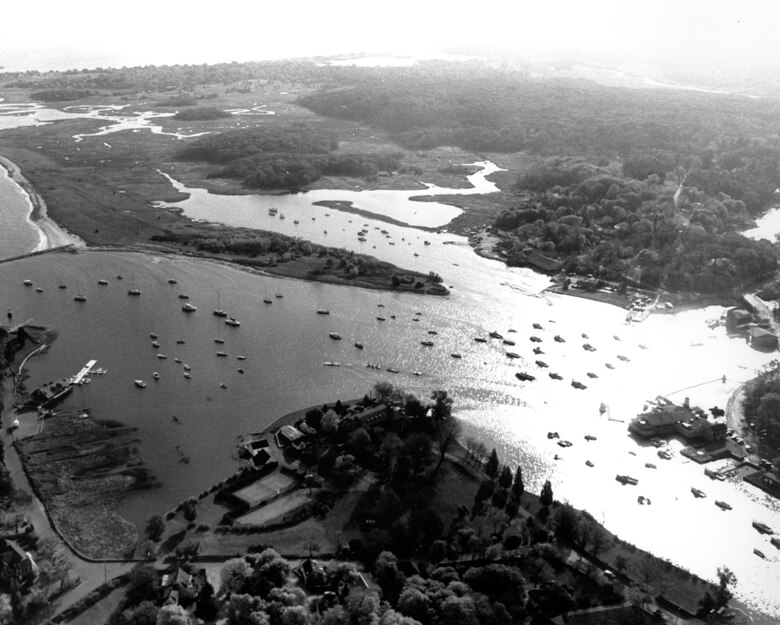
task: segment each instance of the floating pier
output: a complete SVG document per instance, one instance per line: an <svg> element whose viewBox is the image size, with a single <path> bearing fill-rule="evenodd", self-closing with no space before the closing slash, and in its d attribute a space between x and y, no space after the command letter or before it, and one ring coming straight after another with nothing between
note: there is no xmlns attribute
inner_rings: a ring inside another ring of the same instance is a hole
<svg viewBox="0 0 780 625"><path fill-rule="evenodd" d="M83 382L84 378L88 375L97 362L96 360L89 360L75 376L74 375L69 384L74 385L79 385Z"/></svg>

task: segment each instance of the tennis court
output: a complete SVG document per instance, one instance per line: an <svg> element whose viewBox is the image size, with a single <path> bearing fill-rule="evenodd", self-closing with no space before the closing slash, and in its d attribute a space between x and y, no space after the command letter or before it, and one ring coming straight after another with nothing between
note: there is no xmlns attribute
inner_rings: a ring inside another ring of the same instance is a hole
<svg viewBox="0 0 780 625"><path fill-rule="evenodd" d="M292 485L294 481L291 477L277 471L249 485L234 492L235 496L248 503L250 507L254 506L273 496Z"/></svg>

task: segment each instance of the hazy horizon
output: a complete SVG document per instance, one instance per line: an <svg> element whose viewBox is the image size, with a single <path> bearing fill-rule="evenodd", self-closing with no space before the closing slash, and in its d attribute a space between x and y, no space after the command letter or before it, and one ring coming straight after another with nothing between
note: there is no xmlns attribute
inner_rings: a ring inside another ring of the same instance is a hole
<svg viewBox="0 0 780 625"><path fill-rule="evenodd" d="M755 69L780 63L775 30L780 21L780 3L760 0L735 4L727 0L640 0L635 2L595 0L586 3L561 0L540 4L521 1L495 0L476 6L461 0L422 3L402 0L386 7L369 7L356 0L335 0L330 3L303 2L292 6L237 2L208 10L177 1L162 3L139 0L118 10L93 0L76 0L66 3L43 0L35 5L35 14L18 2L3 8L4 21L17 27L0 33L0 65L7 71L15 71L185 63L192 64L351 54L419 54L460 47L499 49L517 56L578 59L627 65L679 68L713 65L732 71L736 68Z"/></svg>

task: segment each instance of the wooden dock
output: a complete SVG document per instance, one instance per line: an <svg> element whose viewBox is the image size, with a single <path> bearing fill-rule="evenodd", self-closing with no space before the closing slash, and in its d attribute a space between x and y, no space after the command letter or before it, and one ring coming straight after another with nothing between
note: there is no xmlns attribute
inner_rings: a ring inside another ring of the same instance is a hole
<svg viewBox="0 0 780 625"><path fill-rule="evenodd" d="M96 360L89 360L79 372L73 377L71 381L71 385L77 385L81 384L84 379L97 362Z"/></svg>

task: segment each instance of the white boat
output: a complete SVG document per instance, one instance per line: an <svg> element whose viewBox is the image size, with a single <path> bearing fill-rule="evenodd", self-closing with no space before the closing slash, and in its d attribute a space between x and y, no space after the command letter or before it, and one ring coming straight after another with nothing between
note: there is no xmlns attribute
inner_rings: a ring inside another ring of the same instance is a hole
<svg viewBox="0 0 780 625"><path fill-rule="evenodd" d="M184 364L183 367L184 370L186 371L190 371L191 369L191 368L188 364Z"/></svg>
<svg viewBox="0 0 780 625"><path fill-rule="evenodd" d="M232 327L236 327L240 326L240 322L233 317L227 317L229 318L225 320L225 324L230 326Z"/></svg>
<svg viewBox="0 0 780 625"><path fill-rule="evenodd" d="M167 359L168 357L167 355L162 353L158 353L157 356L158 359Z"/></svg>
<svg viewBox="0 0 780 625"><path fill-rule="evenodd" d="M188 302L183 305L182 310L185 312L193 312L197 311L197 307Z"/></svg>
<svg viewBox="0 0 780 625"><path fill-rule="evenodd" d="M135 385L140 388L145 388L146 386L145 382L142 381L144 380L137 379L133 381Z"/></svg>
<svg viewBox="0 0 780 625"><path fill-rule="evenodd" d="M331 338L335 340L340 340L342 339L341 335L335 332L332 332L329 334L330 338Z"/></svg>

